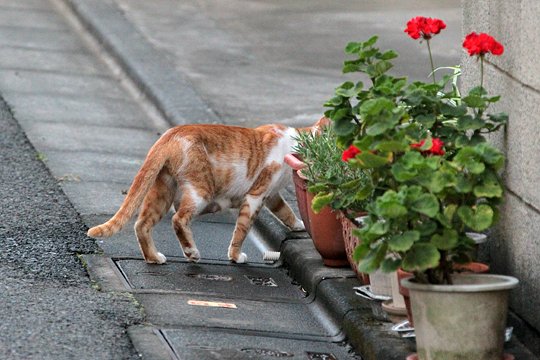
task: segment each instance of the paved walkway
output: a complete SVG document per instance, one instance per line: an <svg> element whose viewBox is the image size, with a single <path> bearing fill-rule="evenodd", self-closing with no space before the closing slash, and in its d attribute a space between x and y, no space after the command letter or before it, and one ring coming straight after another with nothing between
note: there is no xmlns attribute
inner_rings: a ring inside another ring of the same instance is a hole
<svg viewBox="0 0 540 360"><path fill-rule="evenodd" d="M215 122L256 124L275 120L302 125L312 122L321 112L320 105L339 81L332 60L318 70L319 63L313 60L312 67L303 68L299 59L335 54L335 49L320 56L318 44L307 45L317 27L327 21L314 10L310 32L303 33L291 16L308 16L303 2L294 11L281 13L279 7L269 2L213 4L203 1L52 0L0 1L0 46L0 91L14 115L87 226L98 224L115 212L150 146L170 124L192 122ZM233 212L204 217L194 223L194 234L203 258L199 264L187 264L166 218L155 230L156 245L170 260L166 266L147 265L143 262L130 225L115 237L98 242L102 253L87 253L83 257L93 281L105 293L130 293L144 311L145 321L126 329L136 350L147 359L231 359L284 357L301 359L352 359L351 342L365 359L403 359L415 345L388 331L390 324L373 321L369 304L353 295L351 287L359 284L350 270L325 268L306 234L291 234L267 212L263 212L244 245L250 261L247 265L230 265L225 255L234 222ZM392 2L395 12L383 19L389 27L401 16L409 16L410 9L400 9L398 0ZM441 11L456 22L456 1L440 1ZM267 264L261 258L267 250L282 251L282 262ZM383 10L358 7L353 11L365 21ZM344 9L335 16L348 26L358 21ZM288 44L288 31L275 31L287 25L298 27ZM274 17L254 17L267 12L283 16L278 25L272 23ZM278 44L287 44L291 54L284 58ZM455 60L455 55L441 50L439 56ZM259 49L251 44L264 41L270 45ZM324 1L315 1L316 9L325 9ZM415 10L432 2L419 0ZM252 21L236 21L246 17ZM304 99L315 100L306 105Z"/></svg>

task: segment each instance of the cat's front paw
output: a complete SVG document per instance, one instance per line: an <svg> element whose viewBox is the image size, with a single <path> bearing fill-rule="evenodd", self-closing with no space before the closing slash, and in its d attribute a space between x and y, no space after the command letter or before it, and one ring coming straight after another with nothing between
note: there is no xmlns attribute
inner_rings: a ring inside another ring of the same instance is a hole
<svg viewBox="0 0 540 360"><path fill-rule="evenodd" d="M198 262L200 259L200 253L197 248L187 248L185 249L184 250L184 254L185 256L189 262Z"/></svg>
<svg viewBox="0 0 540 360"><path fill-rule="evenodd" d="M157 252L155 257L151 259L145 259L146 263L151 264L162 264L166 263L167 259L166 258L162 253L158 252Z"/></svg>
<svg viewBox="0 0 540 360"><path fill-rule="evenodd" d="M305 226L302 220L296 219L296 222L290 227L292 231L303 231L305 230Z"/></svg>
<svg viewBox="0 0 540 360"><path fill-rule="evenodd" d="M229 259L234 262L239 264L248 262L247 261L247 255L244 253L240 253L237 257L236 259L232 258Z"/></svg>

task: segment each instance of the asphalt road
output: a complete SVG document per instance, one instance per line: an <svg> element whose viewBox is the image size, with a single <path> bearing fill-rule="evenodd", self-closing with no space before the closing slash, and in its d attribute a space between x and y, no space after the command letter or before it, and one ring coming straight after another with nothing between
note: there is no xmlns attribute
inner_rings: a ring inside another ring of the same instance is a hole
<svg viewBox="0 0 540 360"><path fill-rule="evenodd" d="M124 294L97 292L91 285L87 274L77 254L91 253L97 251L97 246L93 240L86 237L85 228L76 212L47 169L11 114L4 101L0 99L0 188L0 242L2 250L0 254L0 359L133 359L138 358L125 332L126 326L140 322L143 317L132 298Z"/></svg>

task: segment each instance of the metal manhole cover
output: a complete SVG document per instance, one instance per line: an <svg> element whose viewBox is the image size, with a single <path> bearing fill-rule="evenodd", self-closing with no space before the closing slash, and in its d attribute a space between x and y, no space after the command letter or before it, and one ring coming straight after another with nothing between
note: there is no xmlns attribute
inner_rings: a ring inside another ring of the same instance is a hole
<svg viewBox="0 0 540 360"><path fill-rule="evenodd" d="M193 278L206 280L213 281L218 281L229 282L233 280L232 276L225 275L211 274L186 274L186 276Z"/></svg>
<svg viewBox="0 0 540 360"><path fill-rule="evenodd" d="M307 352L308 359L313 360L337 360L337 359L333 354L329 353L309 352Z"/></svg>
<svg viewBox="0 0 540 360"><path fill-rule="evenodd" d="M259 277L247 275L244 276L249 280L251 284L259 286L274 287L278 287L277 283L270 277Z"/></svg>
<svg viewBox="0 0 540 360"><path fill-rule="evenodd" d="M281 358L294 357L294 354L286 352L268 349L258 348L242 348L241 351L249 354L266 356L273 357Z"/></svg>

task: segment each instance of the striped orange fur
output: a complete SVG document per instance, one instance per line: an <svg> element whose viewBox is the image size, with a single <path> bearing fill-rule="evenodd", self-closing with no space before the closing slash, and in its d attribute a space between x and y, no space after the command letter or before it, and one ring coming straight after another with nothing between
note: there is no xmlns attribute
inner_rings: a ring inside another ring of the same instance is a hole
<svg viewBox="0 0 540 360"><path fill-rule="evenodd" d="M190 229L190 223L194 216L233 207L240 209L228 252L228 259L238 263L246 262L247 258L241 251L241 246L260 208L265 205L286 225L295 230L303 229L303 225L280 196L279 191L289 173L283 161L284 156L292 151L295 144L294 138L298 131L313 131L329 122L323 117L312 127L297 130L280 125L267 125L252 129L234 126L218 125L190 125L178 126L169 130L153 145L135 178L125 199L116 214L106 223L90 228L87 234L92 237L108 237L119 231L139 209L139 215L135 225L135 231L144 259L150 263L166 263L166 258L156 248L150 232L174 204L176 212L173 218L173 227L187 260L198 261L200 256Z"/></svg>

